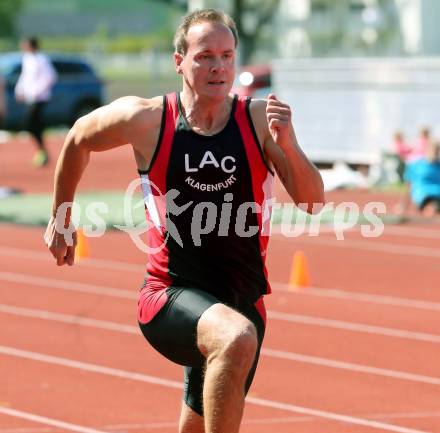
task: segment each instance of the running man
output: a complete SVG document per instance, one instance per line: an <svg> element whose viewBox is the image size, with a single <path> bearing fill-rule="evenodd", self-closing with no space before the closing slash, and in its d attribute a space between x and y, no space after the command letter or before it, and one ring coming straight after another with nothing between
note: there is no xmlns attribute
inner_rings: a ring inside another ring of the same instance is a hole
<svg viewBox="0 0 440 433"><path fill-rule="evenodd" d="M236 28L232 19L221 11L206 9L185 16L175 35L175 69L182 77L182 92L148 99L126 96L79 119L67 136L56 170L53 214L46 231L45 240L59 266L74 263L74 250L56 230L55 214L62 203L73 201L75 190L92 152L106 150L127 144L132 146L141 177L150 228L148 243L154 253L149 254L146 279L138 304L138 319L142 332L151 345L170 360L184 366L184 395L179 428L180 433L238 433L242 416L245 396L252 382L265 329L264 295L270 293L265 264L268 232L263 229L271 216L266 212L274 168L295 203L304 203L308 211L313 212L313 205L324 203L323 186L319 173L299 148L291 121L291 109L271 94L267 100L251 100L230 94L235 74L235 59L238 40Z"/></svg>

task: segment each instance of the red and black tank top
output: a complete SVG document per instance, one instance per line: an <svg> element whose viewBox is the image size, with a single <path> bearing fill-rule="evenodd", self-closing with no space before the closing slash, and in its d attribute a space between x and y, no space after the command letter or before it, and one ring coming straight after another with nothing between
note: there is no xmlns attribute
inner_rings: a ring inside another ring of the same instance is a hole
<svg viewBox="0 0 440 433"><path fill-rule="evenodd" d="M250 98L234 97L230 117L225 127L218 133L208 136L198 134L191 129L183 113L179 93L164 95L164 107L159 140L148 171L140 171L148 226L148 257L146 286L156 291L172 285L199 288L222 298L222 294L235 293L255 302L262 294L270 293L265 263L270 224L273 173L264 158L250 115Z"/></svg>

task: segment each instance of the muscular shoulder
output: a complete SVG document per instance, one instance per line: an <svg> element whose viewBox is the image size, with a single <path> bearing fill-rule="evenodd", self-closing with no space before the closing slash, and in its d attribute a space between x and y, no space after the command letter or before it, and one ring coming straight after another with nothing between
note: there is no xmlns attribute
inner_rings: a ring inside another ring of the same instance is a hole
<svg viewBox="0 0 440 433"><path fill-rule="evenodd" d="M99 108L84 116L77 121L72 129L75 143L80 143L84 146L97 151L121 145L130 143L135 149L145 145L145 138L155 134L160 128L163 102L161 97L149 99L145 99L132 96L117 99L109 104Z"/></svg>
<svg viewBox="0 0 440 433"><path fill-rule="evenodd" d="M146 129L150 129L160 125L162 116L163 106L163 97L156 97L149 99L142 98L134 96L127 96L118 99L109 104L109 114L113 114L119 118L131 128L135 130L139 128L142 130Z"/></svg>
<svg viewBox="0 0 440 433"><path fill-rule="evenodd" d="M119 141L130 143L135 146L140 137L150 133L154 133L155 129L160 128L163 106L162 97L158 97L150 99L146 99L134 96L128 96L119 98L107 105L97 109L79 120L76 125L76 129L82 130L84 134L94 136L100 133L105 133L107 137L113 137Z"/></svg>

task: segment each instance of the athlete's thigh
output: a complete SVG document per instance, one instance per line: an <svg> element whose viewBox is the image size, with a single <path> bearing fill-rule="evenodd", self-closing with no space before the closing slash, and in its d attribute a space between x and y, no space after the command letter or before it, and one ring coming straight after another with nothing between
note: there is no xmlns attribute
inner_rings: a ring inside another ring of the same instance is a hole
<svg viewBox="0 0 440 433"><path fill-rule="evenodd" d="M244 390L246 395L249 390L255 374L259 358L261 346L263 341L265 330L265 320L266 316L263 298L260 298L255 304L245 301L235 301L233 306L229 305L237 312L241 314L254 324L257 332L258 345L254 361L249 371ZM184 384L184 403L198 414L203 416L203 394L204 376L205 368L187 366L184 370L185 375Z"/></svg>
<svg viewBox="0 0 440 433"><path fill-rule="evenodd" d="M167 300L166 302L152 320L147 323L139 322L142 333L152 346L164 356L176 363L182 365L203 368L205 361L204 357L197 347L197 325L200 318L205 311L213 305L220 302L217 298L206 292L198 289L177 287L170 287L166 289Z"/></svg>

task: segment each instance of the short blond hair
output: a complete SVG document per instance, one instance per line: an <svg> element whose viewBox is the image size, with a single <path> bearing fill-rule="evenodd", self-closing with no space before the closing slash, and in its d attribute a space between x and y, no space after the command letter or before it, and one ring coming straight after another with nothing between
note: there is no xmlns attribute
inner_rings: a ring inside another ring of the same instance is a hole
<svg viewBox="0 0 440 433"><path fill-rule="evenodd" d="M187 36L190 27L196 24L203 22L217 23L222 24L230 29L233 35L236 48L238 44L238 34L235 22L230 16L221 10L209 8L207 9L196 10L189 14L183 17L181 23L175 33L173 43L176 52L185 55L188 49Z"/></svg>

